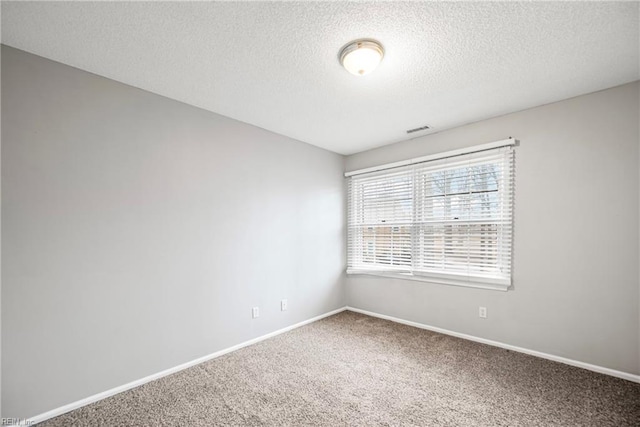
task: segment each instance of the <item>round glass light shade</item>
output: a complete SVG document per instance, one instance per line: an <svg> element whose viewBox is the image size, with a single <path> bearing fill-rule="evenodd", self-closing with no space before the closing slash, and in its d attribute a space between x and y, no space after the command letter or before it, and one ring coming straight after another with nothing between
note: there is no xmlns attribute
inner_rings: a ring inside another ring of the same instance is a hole
<svg viewBox="0 0 640 427"><path fill-rule="evenodd" d="M374 70L380 63L384 55L383 47L376 40L363 39L351 42L342 49L340 53L340 61L346 70L355 75L359 76L367 74Z"/></svg>

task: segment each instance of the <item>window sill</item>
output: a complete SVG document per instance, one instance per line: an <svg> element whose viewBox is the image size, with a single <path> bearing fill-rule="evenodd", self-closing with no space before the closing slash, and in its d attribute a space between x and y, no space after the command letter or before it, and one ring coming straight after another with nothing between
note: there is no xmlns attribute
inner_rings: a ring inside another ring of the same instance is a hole
<svg viewBox="0 0 640 427"><path fill-rule="evenodd" d="M365 275L398 279L408 280L455 286L502 291L507 291L511 285L507 284L500 284L453 279L445 278L433 277L418 275L414 275L410 273L394 272L374 271L352 270L347 270L347 275Z"/></svg>

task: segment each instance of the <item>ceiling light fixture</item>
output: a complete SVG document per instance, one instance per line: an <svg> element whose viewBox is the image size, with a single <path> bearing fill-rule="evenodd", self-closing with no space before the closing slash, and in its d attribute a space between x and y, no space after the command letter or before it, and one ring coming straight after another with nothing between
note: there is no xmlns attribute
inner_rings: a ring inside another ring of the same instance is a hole
<svg viewBox="0 0 640 427"><path fill-rule="evenodd" d="M339 55L340 62L346 70L355 75L359 76L367 74L374 70L380 63L384 55L384 49L380 43L371 39L359 39L349 43L342 48Z"/></svg>

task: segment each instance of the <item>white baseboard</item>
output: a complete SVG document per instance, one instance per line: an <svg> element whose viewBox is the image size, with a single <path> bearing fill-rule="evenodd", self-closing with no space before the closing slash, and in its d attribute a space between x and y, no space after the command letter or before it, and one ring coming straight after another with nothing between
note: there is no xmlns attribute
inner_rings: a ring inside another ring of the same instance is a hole
<svg viewBox="0 0 640 427"><path fill-rule="evenodd" d="M21 425L33 425L101 400L117 394L183 370L193 366L221 356L278 335L341 312L346 310L346 306L315 317L258 337L231 347L216 352L179 365L128 383L74 402L21 421Z"/></svg>
<svg viewBox="0 0 640 427"><path fill-rule="evenodd" d="M596 372L631 381L636 383L640 383L640 375L633 374L591 364L550 354L524 348L500 342L473 336L423 324L394 317L347 306L347 310L391 321L456 337L489 345L530 355L562 363Z"/></svg>
<svg viewBox="0 0 640 427"><path fill-rule="evenodd" d="M635 382L640 384L640 376L562 357L540 352L448 330L381 314L352 307L346 306L264 335L239 344L202 357L105 391L21 421L21 425L29 425L36 424L98 401L188 368L278 335L341 312L347 310L395 322L489 345L527 354L562 363Z"/></svg>

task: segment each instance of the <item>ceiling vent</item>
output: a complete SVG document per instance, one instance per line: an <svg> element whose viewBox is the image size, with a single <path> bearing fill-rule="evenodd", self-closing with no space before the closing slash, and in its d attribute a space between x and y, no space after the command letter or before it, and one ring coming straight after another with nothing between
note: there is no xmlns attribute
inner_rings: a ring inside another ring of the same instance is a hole
<svg viewBox="0 0 640 427"><path fill-rule="evenodd" d="M425 125L425 126L420 127L412 129L407 130L406 133L409 134L416 132L417 132L430 129L430 127Z"/></svg>

